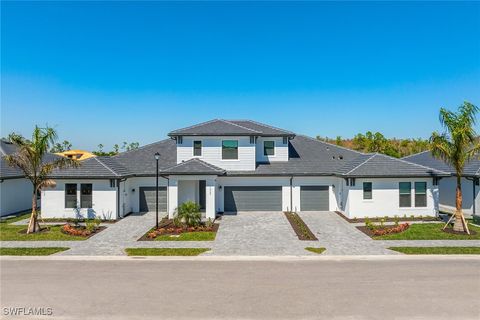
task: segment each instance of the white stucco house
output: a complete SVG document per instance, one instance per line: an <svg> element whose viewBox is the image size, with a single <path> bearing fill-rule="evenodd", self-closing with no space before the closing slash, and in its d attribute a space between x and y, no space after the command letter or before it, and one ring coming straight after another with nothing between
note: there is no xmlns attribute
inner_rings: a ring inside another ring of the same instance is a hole
<svg viewBox="0 0 480 320"><path fill-rule="evenodd" d="M427 166L446 172L450 173L450 177L442 178L439 183L439 191L440 195L439 200L439 208L443 211L453 213L456 207L456 171L449 165L433 156L430 151L427 151L405 157L404 159L411 162ZM466 216L476 215L480 215L479 207L480 203L480 157L476 157L470 161L465 165L464 172L461 178L462 198L462 209Z"/></svg>
<svg viewBox="0 0 480 320"><path fill-rule="evenodd" d="M160 210L172 217L178 205L188 200L196 201L201 207L206 218L213 218L219 213L247 211L290 211L342 211L347 217L388 216L435 216L438 212L438 180L450 173L380 154L366 154L343 148L285 130L248 120L225 120L217 119L170 132L168 138L112 157L96 157L85 160L80 167L54 171L51 177L57 181L57 188L42 190L42 217L72 217L78 214L85 216L99 215L109 219L119 219L132 212L155 211L156 162L154 155L159 152L159 196Z"/></svg>
<svg viewBox="0 0 480 320"><path fill-rule="evenodd" d="M16 153L17 147L9 142L0 139L0 216L6 216L15 214L32 208L32 198L33 188L31 182L26 179L22 171L16 168L10 167L5 161L4 156L9 154Z"/></svg>

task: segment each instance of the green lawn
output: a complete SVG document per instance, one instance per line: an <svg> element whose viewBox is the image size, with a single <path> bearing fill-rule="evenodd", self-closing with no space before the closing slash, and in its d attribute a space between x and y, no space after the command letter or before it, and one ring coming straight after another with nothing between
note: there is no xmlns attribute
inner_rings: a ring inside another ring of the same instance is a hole
<svg viewBox="0 0 480 320"><path fill-rule="evenodd" d="M480 247L391 247L387 249L411 255L418 254L473 254L480 255Z"/></svg>
<svg viewBox="0 0 480 320"><path fill-rule="evenodd" d="M211 241L215 240L216 234L215 232L187 232L181 234L177 236L163 235L155 237L155 241Z"/></svg>
<svg viewBox="0 0 480 320"><path fill-rule="evenodd" d="M42 247L40 248L0 248L0 255L3 256L42 256L51 255L55 253L65 251L69 249L70 248L62 247Z"/></svg>
<svg viewBox="0 0 480 320"><path fill-rule="evenodd" d="M210 248L126 248L125 251L128 256L196 256L200 254L210 250Z"/></svg>
<svg viewBox="0 0 480 320"><path fill-rule="evenodd" d="M477 232L477 235L458 235L452 234L442 231L444 224L442 223L426 223L422 224L413 224L405 231L401 233L393 234L386 235L382 236L373 237L373 239L378 240L480 240L480 228L469 223L469 229Z"/></svg>
<svg viewBox="0 0 480 320"><path fill-rule="evenodd" d="M320 247L321 248L310 247L306 247L305 250L309 251L314 253L321 254L326 250L326 248Z"/></svg>
<svg viewBox="0 0 480 320"><path fill-rule="evenodd" d="M49 226L49 231L32 234L19 233L19 231L26 230L27 226L25 225L20 226L16 225L11 225L11 223L28 218L29 218L30 214L26 214L20 216L1 221L0 224L0 241L57 241L61 240L65 241L86 240L84 237L68 235L61 232L61 226Z"/></svg>

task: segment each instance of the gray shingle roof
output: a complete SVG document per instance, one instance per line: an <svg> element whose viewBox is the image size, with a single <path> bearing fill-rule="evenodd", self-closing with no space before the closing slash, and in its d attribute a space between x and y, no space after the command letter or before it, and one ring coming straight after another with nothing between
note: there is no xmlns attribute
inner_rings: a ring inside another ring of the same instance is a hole
<svg viewBox="0 0 480 320"><path fill-rule="evenodd" d="M410 176L414 177L421 176L448 176L450 173L441 171L421 165L412 163L404 160L391 157L383 154L376 153L374 154L360 156L359 159L354 160L352 163L358 164L352 168L352 164L349 164L343 168L341 173L345 176L352 177L387 177L391 176L393 177Z"/></svg>
<svg viewBox="0 0 480 320"><path fill-rule="evenodd" d="M160 174L201 174L222 175L225 173L225 170L208 163L196 158L194 158L189 160L182 162L171 167L161 170Z"/></svg>
<svg viewBox="0 0 480 320"><path fill-rule="evenodd" d="M414 163L434 168L438 170L444 171L448 172L452 174L456 174L455 169L443 161L434 157L429 150L419 153L402 158L408 161ZM464 170L464 176L480 176L480 155L466 164Z"/></svg>
<svg viewBox="0 0 480 320"><path fill-rule="evenodd" d="M9 142L0 139L0 179L10 179L21 178L25 177L23 171L16 167L9 166L4 157L6 155L14 154L18 150L17 146ZM48 153L44 155L43 162L49 162L60 156L54 154Z"/></svg>
<svg viewBox="0 0 480 320"><path fill-rule="evenodd" d="M215 119L192 126L172 131L167 135L172 136L233 136L231 135L240 136L250 136L254 135L263 136L294 136L294 133L267 125L248 120L233 120Z"/></svg>
<svg viewBox="0 0 480 320"><path fill-rule="evenodd" d="M12 154L17 151L18 147L13 144L3 140L0 140L0 178L3 179L19 178L24 177L23 173L19 168L9 166L5 159L3 157L6 155Z"/></svg>
<svg viewBox="0 0 480 320"><path fill-rule="evenodd" d="M80 162L80 166L76 168L71 167L67 168L54 170L50 176L52 178L118 178L129 175L129 171L111 157L105 157L95 157L89 158Z"/></svg>

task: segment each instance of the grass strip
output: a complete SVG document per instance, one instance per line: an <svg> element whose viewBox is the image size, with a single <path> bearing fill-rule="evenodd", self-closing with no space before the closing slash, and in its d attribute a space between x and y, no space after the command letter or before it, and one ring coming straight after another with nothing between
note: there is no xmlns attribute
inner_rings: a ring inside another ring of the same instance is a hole
<svg viewBox="0 0 480 320"><path fill-rule="evenodd" d="M202 253L206 252L210 250L210 248L126 248L125 251L128 256L197 256Z"/></svg>
<svg viewBox="0 0 480 320"><path fill-rule="evenodd" d="M389 249L398 252L411 255L424 254L480 254L480 247L391 247L387 249Z"/></svg>
<svg viewBox="0 0 480 320"><path fill-rule="evenodd" d="M4 248L0 248L0 255L5 256L44 256L51 255L55 253L62 252L70 249L66 247L44 247L34 248L16 247L8 248L2 247Z"/></svg>
<svg viewBox="0 0 480 320"><path fill-rule="evenodd" d="M313 247L306 247L305 250L309 251L314 253L321 254L326 250L326 248L320 247L319 248Z"/></svg>

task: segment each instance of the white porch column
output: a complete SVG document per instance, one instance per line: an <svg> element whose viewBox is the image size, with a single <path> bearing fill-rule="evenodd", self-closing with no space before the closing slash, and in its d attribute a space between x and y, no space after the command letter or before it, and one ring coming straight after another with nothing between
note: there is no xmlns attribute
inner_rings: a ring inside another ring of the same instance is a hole
<svg viewBox="0 0 480 320"><path fill-rule="evenodd" d="M174 216L175 211L178 206L178 180L174 178L170 178L169 183L167 196L168 198L168 215L171 220Z"/></svg>
<svg viewBox="0 0 480 320"><path fill-rule="evenodd" d="M215 219L216 213L216 201L215 197L216 189L216 179L214 178L208 178L210 179L206 179L206 209L205 207L206 215L206 219L211 218L212 220Z"/></svg>

